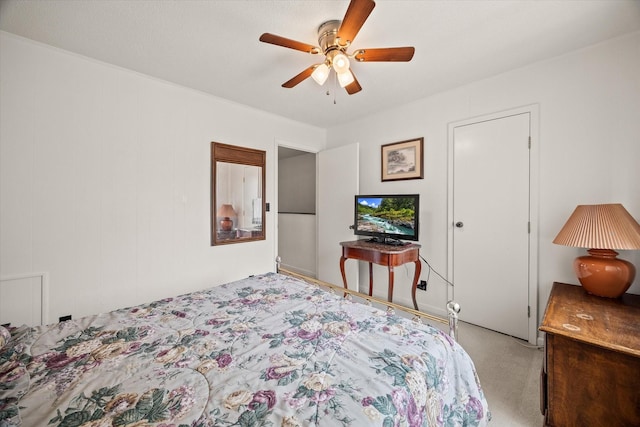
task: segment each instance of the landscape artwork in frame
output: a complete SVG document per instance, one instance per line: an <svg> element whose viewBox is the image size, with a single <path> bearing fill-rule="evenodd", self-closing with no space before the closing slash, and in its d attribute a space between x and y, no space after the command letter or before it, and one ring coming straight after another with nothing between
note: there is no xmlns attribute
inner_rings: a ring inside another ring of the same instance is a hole
<svg viewBox="0 0 640 427"><path fill-rule="evenodd" d="M382 181L402 180L413 179L423 179L424 175L423 166L423 137L410 140L383 145L381 146L381 159Z"/></svg>

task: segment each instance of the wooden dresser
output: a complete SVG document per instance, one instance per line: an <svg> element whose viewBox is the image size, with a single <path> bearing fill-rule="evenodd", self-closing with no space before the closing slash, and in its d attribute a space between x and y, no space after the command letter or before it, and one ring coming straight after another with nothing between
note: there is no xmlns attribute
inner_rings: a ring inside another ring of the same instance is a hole
<svg viewBox="0 0 640 427"><path fill-rule="evenodd" d="M621 299L600 298L586 293L582 287L554 282L540 330L545 332L545 357L541 381L541 407L546 425L559 427L570 426L606 427L623 426L640 426L640 295L625 294Z"/></svg>

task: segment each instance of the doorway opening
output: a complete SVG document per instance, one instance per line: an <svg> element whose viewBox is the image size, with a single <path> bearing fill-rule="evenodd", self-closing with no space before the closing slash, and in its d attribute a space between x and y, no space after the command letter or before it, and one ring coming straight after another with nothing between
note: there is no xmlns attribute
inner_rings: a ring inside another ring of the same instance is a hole
<svg viewBox="0 0 640 427"><path fill-rule="evenodd" d="M317 251L316 214L316 153L278 145L278 173L277 234L277 253L280 257L282 267L312 277L317 277L316 255Z"/></svg>

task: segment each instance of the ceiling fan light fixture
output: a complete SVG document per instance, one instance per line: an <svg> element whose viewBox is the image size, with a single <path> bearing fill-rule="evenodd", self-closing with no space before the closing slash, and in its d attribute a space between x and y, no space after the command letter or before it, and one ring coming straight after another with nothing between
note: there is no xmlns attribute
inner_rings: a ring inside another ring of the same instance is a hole
<svg viewBox="0 0 640 427"><path fill-rule="evenodd" d="M402 47L359 49L350 55L348 52L356 36L359 32L375 6L375 0L350 0L347 10L342 20L335 19L323 22L317 29L319 47L269 33L261 34L259 41L312 54L324 54L325 60L320 64L311 65L282 85L286 88L292 88L311 76L319 85L323 85L331 73L331 68L336 72L336 78L349 95L360 92L362 88L350 67L350 59L359 62L407 62L411 60L416 49L410 46Z"/></svg>
<svg viewBox="0 0 640 427"><path fill-rule="evenodd" d="M347 71L342 73L337 73L338 81L341 87L345 87L354 82L354 77L350 70L347 69Z"/></svg>
<svg viewBox="0 0 640 427"><path fill-rule="evenodd" d="M332 65L337 74L339 75L349 71L350 65L348 57L344 53L338 52L332 58Z"/></svg>
<svg viewBox="0 0 640 427"><path fill-rule="evenodd" d="M321 86L325 83L329 75L330 71L330 70L326 63L322 63L315 68L311 75L312 78Z"/></svg>

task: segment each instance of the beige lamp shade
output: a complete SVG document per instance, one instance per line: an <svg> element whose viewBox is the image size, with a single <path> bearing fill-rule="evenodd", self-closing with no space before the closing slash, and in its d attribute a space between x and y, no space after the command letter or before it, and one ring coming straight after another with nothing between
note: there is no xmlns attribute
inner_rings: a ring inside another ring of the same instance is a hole
<svg viewBox="0 0 640 427"><path fill-rule="evenodd" d="M575 247L620 250L629 250L640 249L640 226L621 204L601 204L599 205L579 205L575 210L553 241L556 244Z"/></svg>
<svg viewBox="0 0 640 427"><path fill-rule="evenodd" d="M231 204L223 204L219 209L217 212L217 216L220 217L231 217L236 216L236 213Z"/></svg>
<svg viewBox="0 0 640 427"><path fill-rule="evenodd" d="M640 249L640 226L621 204L604 204L600 205L579 205L555 238L552 243L568 246L588 248L589 255L576 258L573 265L575 273L583 288L591 294L603 297L616 298L621 297L629 288L635 277L635 267L628 261L617 258L618 253L614 250L627 250Z"/></svg>

